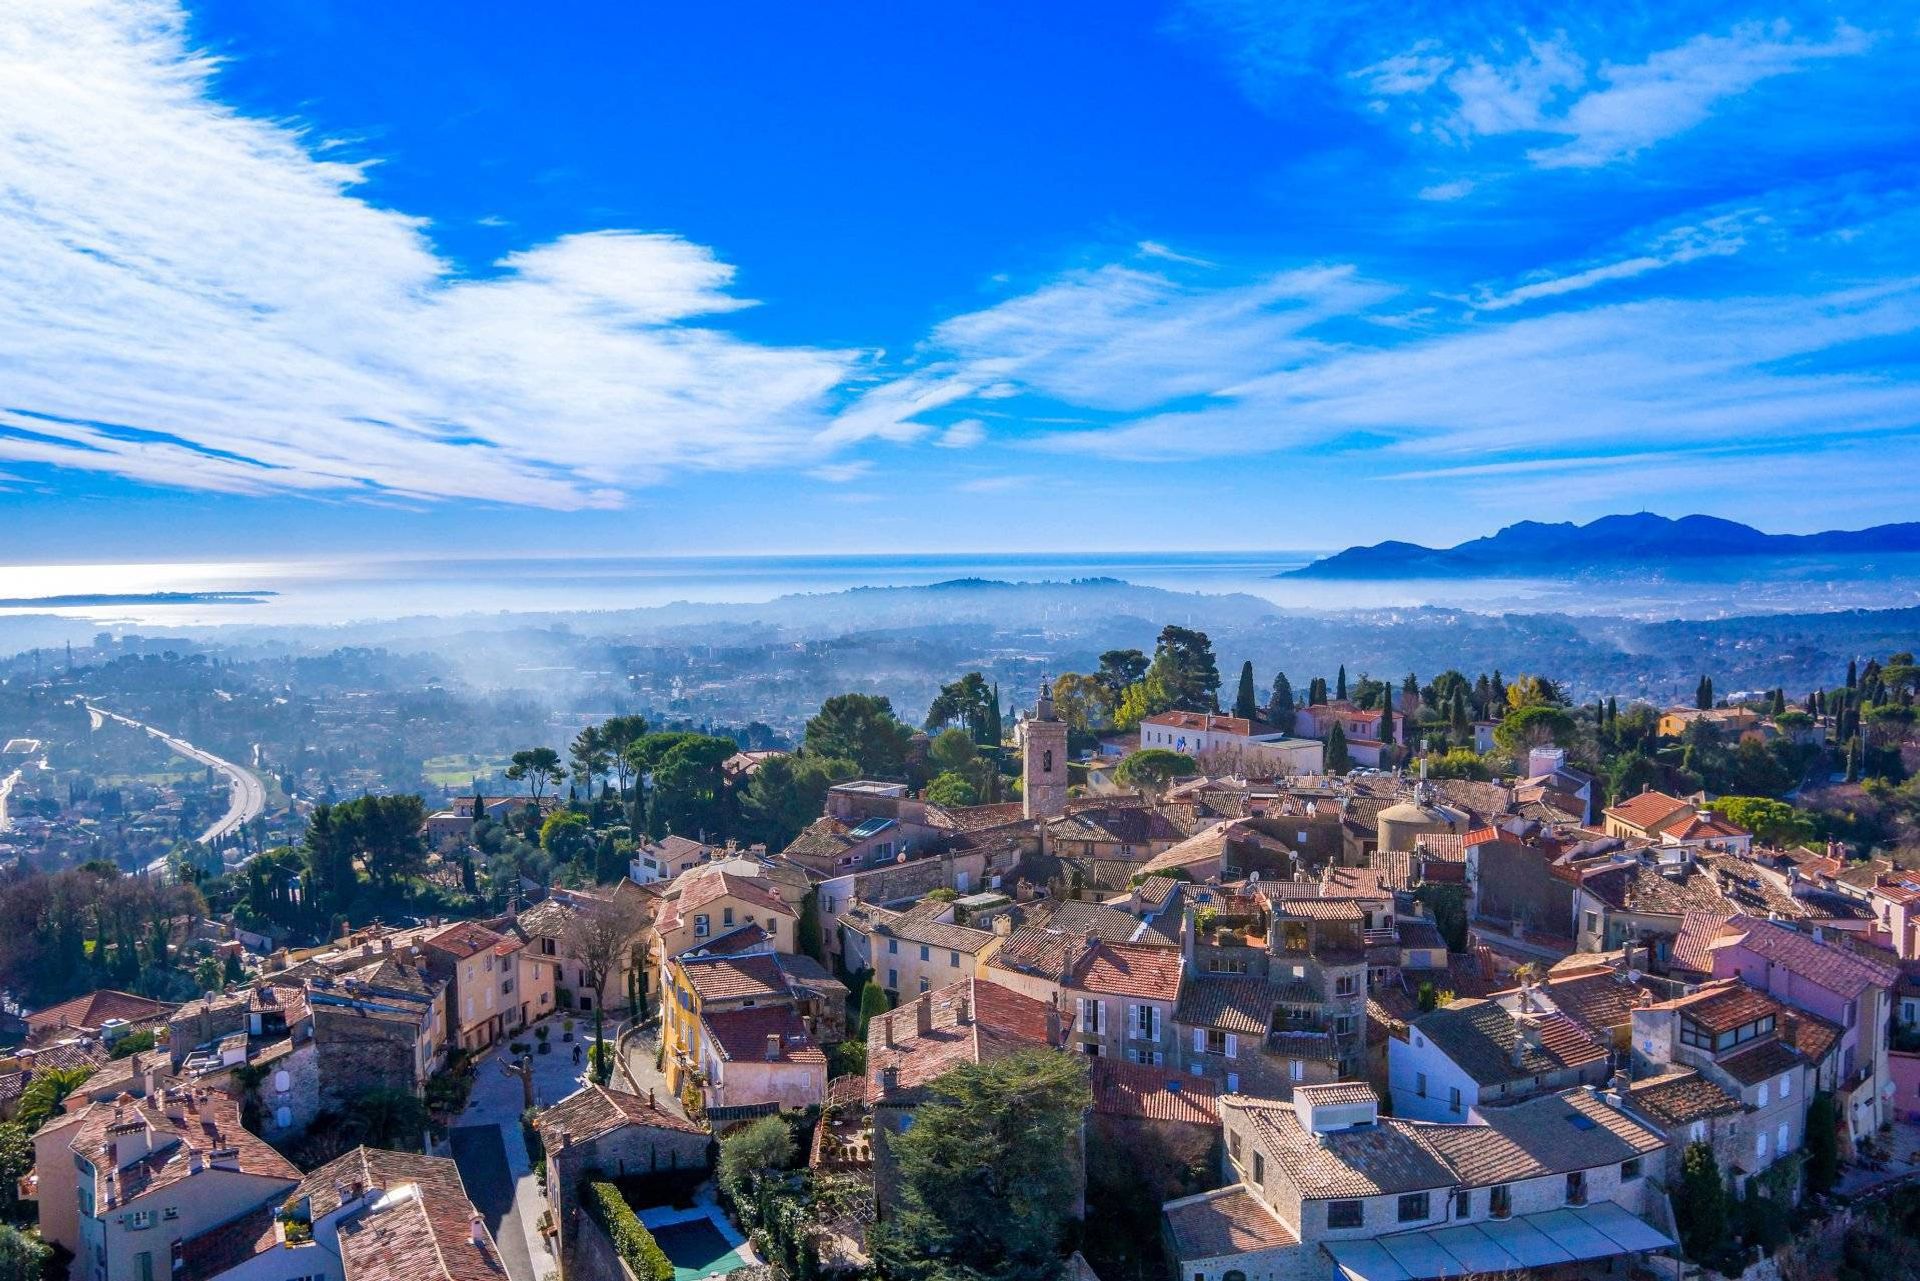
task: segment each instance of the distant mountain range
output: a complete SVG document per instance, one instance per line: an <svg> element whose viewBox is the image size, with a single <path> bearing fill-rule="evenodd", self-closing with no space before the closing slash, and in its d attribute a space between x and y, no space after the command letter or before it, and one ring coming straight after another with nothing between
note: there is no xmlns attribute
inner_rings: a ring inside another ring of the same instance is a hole
<svg viewBox="0 0 1920 1281"><path fill-rule="evenodd" d="M1759 558L1920 553L1920 521L1882 525L1856 531L1831 531L1806 535L1769 534L1740 523L1699 514L1675 519L1649 513L1606 516L1584 525L1527 521L1505 527L1493 535L1438 549L1400 541L1353 547L1277 577L1368 580L1433 578L1546 577L1626 571Z"/></svg>

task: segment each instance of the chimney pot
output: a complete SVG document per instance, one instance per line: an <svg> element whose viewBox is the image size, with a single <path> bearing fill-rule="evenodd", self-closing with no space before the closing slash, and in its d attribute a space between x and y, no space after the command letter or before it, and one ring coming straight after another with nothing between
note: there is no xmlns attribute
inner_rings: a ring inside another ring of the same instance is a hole
<svg viewBox="0 0 1920 1281"><path fill-rule="evenodd" d="M931 993L923 993L916 999L914 1015L917 1035L924 1036L931 1032L932 1018Z"/></svg>
<svg viewBox="0 0 1920 1281"><path fill-rule="evenodd" d="M470 1216L470 1242L476 1246L483 1246L485 1242L485 1231L484 1222L481 1216L476 1213Z"/></svg>
<svg viewBox="0 0 1920 1281"><path fill-rule="evenodd" d="M766 1059L770 1062L780 1060L782 1048L782 1036L777 1032L767 1033L766 1044Z"/></svg>

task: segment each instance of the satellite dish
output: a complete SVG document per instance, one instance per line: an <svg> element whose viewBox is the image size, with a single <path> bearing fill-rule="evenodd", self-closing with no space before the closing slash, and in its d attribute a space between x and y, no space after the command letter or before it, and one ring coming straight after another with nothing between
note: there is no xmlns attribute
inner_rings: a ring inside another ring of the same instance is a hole
<svg viewBox="0 0 1920 1281"><path fill-rule="evenodd" d="M1259 879L1259 872L1256 870L1249 872L1248 883L1257 883Z"/></svg>

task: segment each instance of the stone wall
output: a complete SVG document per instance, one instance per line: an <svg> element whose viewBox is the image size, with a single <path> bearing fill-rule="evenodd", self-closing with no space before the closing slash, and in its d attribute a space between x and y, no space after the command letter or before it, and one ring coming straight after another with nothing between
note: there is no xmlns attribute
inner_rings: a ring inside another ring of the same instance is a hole
<svg viewBox="0 0 1920 1281"><path fill-rule="evenodd" d="M421 1086L417 1078L418 1028L399 1020L381 1017L348 1007L314 1006L314 1031L319 1050L320 1092L325 1107L341 1110L369 1089L391 1089L417 1094Z"/></svg>

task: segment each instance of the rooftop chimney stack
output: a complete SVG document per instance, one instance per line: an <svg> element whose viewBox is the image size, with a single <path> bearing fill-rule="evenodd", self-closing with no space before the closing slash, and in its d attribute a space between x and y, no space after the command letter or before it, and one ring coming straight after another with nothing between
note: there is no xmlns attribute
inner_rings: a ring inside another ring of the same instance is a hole
<svg viewBox="0 0 1920 1281"><path fill-rule="evenodd" d="M930 993L923 993L916 999L914 1012L916 1032L919 1036L927 1036L932 1031L932 1006Z"/></svg>
<svg viewBox="0 0 1920 1281"><path fill-rule="evenodd" d="M781 1058L782 1044L782 1036L777 1032L771 1032L767 1034L765 1056L767 1061L772 1062L777 1061Z"/></svg>
<svg viewBox="0 0 1920 1281"><path fill-rule="evenodd" d="M486 1233L483 1218L477 1213L470 1215L469 1235L471 1244L477 1247L485 1246L486 1241Z"/></svg>

